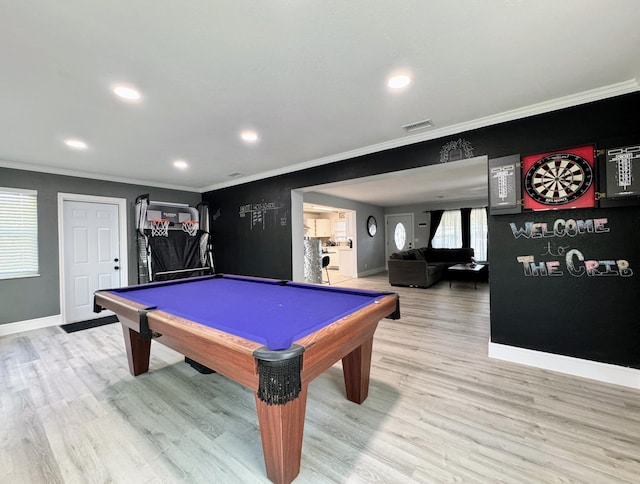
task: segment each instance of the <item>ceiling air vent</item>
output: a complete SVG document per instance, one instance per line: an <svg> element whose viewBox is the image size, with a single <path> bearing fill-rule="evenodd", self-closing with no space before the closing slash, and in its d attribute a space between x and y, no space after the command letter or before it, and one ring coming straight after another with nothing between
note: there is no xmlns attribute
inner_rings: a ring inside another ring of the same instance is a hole
<svg viewBox="0 0 640 484"><path fill-rule="evenodd" d="M432 122L430 119L426 119L428 120L425 120L409 124L402 126L403 129L408 133L412 133L421 130L429 128L433 126Z"/></svg>

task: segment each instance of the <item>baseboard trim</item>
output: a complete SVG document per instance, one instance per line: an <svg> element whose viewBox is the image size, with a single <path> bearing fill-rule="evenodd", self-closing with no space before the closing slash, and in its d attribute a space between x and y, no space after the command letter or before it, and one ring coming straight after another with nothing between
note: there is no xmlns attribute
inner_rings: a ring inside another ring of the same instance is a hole
<svg viewBox="0 0 640 484"><path fill-rule="evenodd" d="M0 336L4 336L22 332L34 330L52 326L58 326L62 324L62 320L61 314L55 315L12 323L0 324Z"/></svg>
<svg viewBox="0 0 640 484"><path fill-rule="evenodd" d="M571 375L632 388L640 390L640 370L632 368L603 363L533 350L489 342L488 347L488 353L489 357Z"/></svg>
<svg viewBox="0 0 640 484"><path fill-rule="evenodd" d="M380 267L361 272L358 272L358 277L365 277L380 273L381 272L385 272L386 268L383 266L384 267Z"/></svg>

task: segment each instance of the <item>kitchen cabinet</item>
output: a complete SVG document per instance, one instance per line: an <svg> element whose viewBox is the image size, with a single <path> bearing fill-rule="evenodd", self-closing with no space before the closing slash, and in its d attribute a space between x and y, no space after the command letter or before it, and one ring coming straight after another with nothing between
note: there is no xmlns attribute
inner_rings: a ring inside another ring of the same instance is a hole
<svg viewBox="0 0 640 484"><path fill-rule="evenodd" d="M355 254L353 249L345 247L339 247L338 253L339 255L339 270L340 274L351 277L357 277L356 271Z"/></svg>
<svg viewBox="0 0 640 484"><path fill-rule="evenodd" d="M332 236L331 229L331 221L328 219L313 219L309 218L304 220L304 225L308 228L305 231L305 236L310 237L325 237L327 238Z"/></svg>
<svg viewBox="0 0 640 484"><path fill-rule="evenodd" d="M328 219L315 219L315 237L331 237L332 233L331 232L331 221Z"/></svg>
<svg viewBox="0 0 640 484"><path fill-rule="evenodd" d="M304 223L305 227L304 235L308 237L316 237L315 223L315 219L304 219Z"/></svg>

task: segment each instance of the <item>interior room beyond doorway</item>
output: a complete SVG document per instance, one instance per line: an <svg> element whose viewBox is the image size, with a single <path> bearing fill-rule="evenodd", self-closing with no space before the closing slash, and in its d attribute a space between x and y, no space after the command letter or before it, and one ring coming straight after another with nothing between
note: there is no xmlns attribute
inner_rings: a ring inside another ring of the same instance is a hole
<svg viewBox="0 0 640 484"><path fill-rule="evenodd" d="M322 277L318 280L316 259L311 261L313 274L306 270L305 277L306 282L318 283L319 282L334 285L352 278L357 277L356 250L356 213L352 210L304 202L303 207L305 250L305 258L315 258L316 247L319 247L319 257Z"/></svg>

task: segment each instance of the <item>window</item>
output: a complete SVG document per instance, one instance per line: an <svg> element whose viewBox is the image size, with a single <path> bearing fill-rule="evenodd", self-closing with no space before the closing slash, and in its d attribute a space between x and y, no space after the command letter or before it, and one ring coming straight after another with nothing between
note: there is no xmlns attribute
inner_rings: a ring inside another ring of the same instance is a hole
<svg viewBox="0 0 640 484"><path fill-rule="evenodd" d="M0 188L0 279L26 277L38 275L37 209L37 191L20 189L6 188Z"/></svg>
<svg viewBox="0 0 640 484"><path fill-rule="evenodd" d="M444 212L442 218L432 242L432 246L435 248L462 248L461 210L452 210Z"/></svg>
<svg viewBox="0 0 640 484"><path fill-rule="evenodd" d="M487 260L488 231L487 226L487 216L486 207L480 208L444 211L439 225L432 242L432 247L437 248L454 248L469 247L474 248L474 256L476 260L483 261ZM464 229L464 242L463 239L463 221L465 225ZM461 219L464 211L464 221Z"/></svg>
<svg viewBox="0 0 640 484"><path fill-rule="evenodd" d="M470 219L470 244L474 251L474 256L477 261L487 261L487 213L485 208L475 208L471 210Z"/></svg>
<svg viewBox="0 0 640 484"><path fill-rule="evenodd" d="M406 242L406 230L404 224L401 222L396 225L394 232L394 239L396 250L404 250Z"/></svg>

